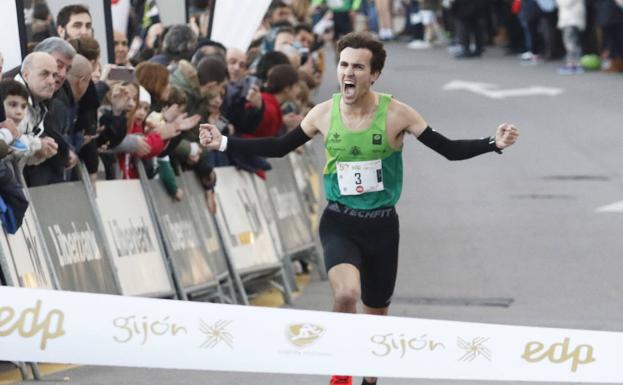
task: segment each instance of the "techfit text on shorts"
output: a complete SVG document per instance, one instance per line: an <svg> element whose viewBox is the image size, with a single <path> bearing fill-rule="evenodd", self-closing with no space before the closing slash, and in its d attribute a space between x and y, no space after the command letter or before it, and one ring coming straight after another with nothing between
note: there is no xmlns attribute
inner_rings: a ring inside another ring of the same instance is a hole
<svg viewBox="0 0 623 385"><path fill-rule="evenodd" d="M354 265L360 271L361 281L362 301L367 306L373 308L381 308L389 306L396 282L399 240L399 223L398 216L394 207L365 210L356 210L335 202L330 201L321 218L319 229L320 237L324 252L325 264L328 272L332 267L342 263Z"/></svg>

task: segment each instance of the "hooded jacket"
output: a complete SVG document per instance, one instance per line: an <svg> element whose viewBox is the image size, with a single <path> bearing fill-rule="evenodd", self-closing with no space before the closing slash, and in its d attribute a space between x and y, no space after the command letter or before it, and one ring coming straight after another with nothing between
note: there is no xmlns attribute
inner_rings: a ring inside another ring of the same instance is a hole
<svg viewBox="0 0 623 385"><path fill-rule="evenodd" d="M171 84L179 88L185 93L187 100L186 108L185 112L190 116L198 113L201 117L201 121L207 121L208 116L207 99L201 93L201 87L195 67L185 59L178 63L178 67L173 73L171 77ZM178 158L185 159L190 155L190 142L199 142L199 129L196 127L180 134L181 140L174 151L173 155Z"/></svg>

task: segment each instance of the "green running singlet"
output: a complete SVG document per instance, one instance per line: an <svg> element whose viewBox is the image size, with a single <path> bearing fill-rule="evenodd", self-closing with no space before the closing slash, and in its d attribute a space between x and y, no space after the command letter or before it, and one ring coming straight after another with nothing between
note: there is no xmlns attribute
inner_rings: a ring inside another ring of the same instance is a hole
<svg viewBox="0 0 623 385"><path fill-rule="evenodd" d="M373 121L367 129L355 132L345 127L341 119L340 106L341 94L333 94L330 127L325 140L325 145L327 160L324 172L324 186L326 199L354 209L367 210L394 206L400 197L403 183L402 149L396 150L392 149L387 141L386 122L387 112L392 96L387 94L379 94L379 103ZM365 192L359 195L342 195L338 181L337 168L337 162L352 162L371 161L374 160L381 160L381 174L378 179L383 181L384 190Z"/></svg>

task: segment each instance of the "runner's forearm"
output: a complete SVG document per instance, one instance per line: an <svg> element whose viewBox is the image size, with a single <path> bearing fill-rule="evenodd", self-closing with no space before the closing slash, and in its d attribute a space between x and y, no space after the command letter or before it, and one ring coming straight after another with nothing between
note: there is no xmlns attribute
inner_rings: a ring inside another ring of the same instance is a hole
<svg viewBox="0 0 623 385"><path fill-rule="evenodd" d="M267 157L281 157L304 144L311 139L303 130L299 125L297 128L285 135L279 137L259 138L248 138L228 137L227 147L227 151L232 151Z"/></svg>
<svg viewBox="0 0 623 385"><path fill-rule="evenodd" d="M427 146L445 157L449 160L462 160L471 158L475 156L490 152L502 153L495 143L495 138L487 137L488 138L465 140L452 140L435 131L429 126L418 136L418 140Z"/></svg>

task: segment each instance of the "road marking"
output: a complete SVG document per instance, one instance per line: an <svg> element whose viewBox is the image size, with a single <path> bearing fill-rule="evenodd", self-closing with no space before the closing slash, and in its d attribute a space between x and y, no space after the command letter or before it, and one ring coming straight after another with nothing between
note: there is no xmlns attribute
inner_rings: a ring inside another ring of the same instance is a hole
<svg viewBox="0 0 623 385"><path fill-rule="evenodd" d="M510 97L531 96L537 96L541 95L550 96L557 96L563 93L563 89L540 86L531 86L526 88L504 89L499 89L499 86L495 84L474 82L458 80L453 80L443 86L443 89L448 91L461 90L469 91L480 95L494 99L502 99Z"/></svg>
<svg viewBox="0 0 623 385"><path fill-rule="evenodd" d="M596 209L596 212L614 212L623 213L623 201L619 201L608 205L602 206Z"/></svg>

